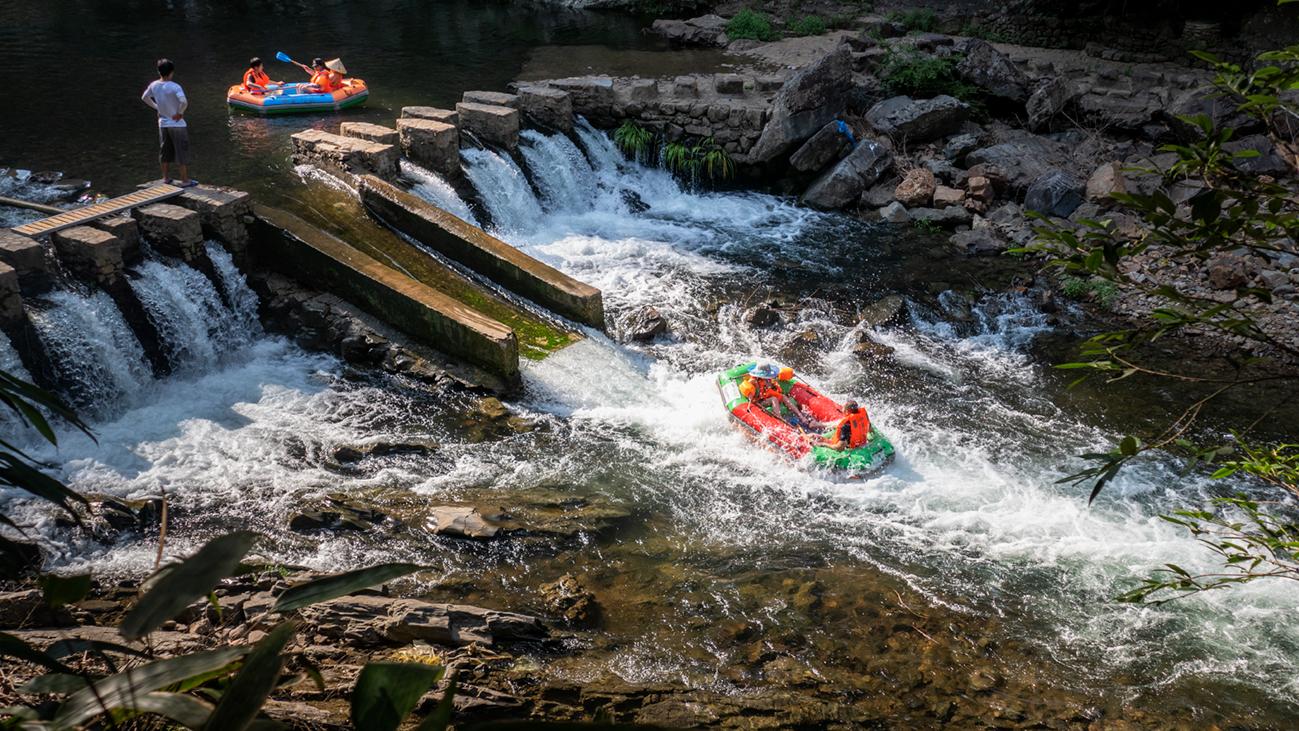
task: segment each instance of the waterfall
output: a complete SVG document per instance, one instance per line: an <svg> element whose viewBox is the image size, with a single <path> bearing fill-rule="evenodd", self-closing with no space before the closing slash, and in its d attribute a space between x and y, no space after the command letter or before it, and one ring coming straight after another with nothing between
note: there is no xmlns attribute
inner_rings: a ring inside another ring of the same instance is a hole
<svg viewBox="0 0 1299 731"><path fill-rule="evenodd" d="M31 376L24 366L18 353L7 336L0 332L0 370L25 381L31 382Z"/></svg>
<svg viewBox="0 0 1299 731"><path fill-rule="evenodd" d="M109 295L99 290L89 295L56 290L43 297L51 306L47 308L32 308L30 317L50 356L60 382L67 385L69 400L77 407L96 411L135 395L151 380L152 374L141 345Z"/></svg>
<svg viewBox="0 0 1299 731"><path fill-rule="evenodd" d="M221 246L209 241L206 246L207 253L214 266L227 301L231 304L238 332L243 335L254 336L262 333L259 315L259 299L249 286L245 276L236 266L230 253Z"/></svg>
<svg viewBox="0 0 1299 731"><path fill-rule="evenodd" d="M476 226L480 225L476 217L468 205L445 179L433 172L402 158L400 162L400 173L412 182L411 189L419 197Z"/></svg>
<svg viewBox="0 0 1299 731"><path fill-rule="evenodd" d="M131 280L130 285L145 308L151 321L159 332L171 364L176 369L206 368L215 365L224 353L239 346L243 339L239 321L225 306L211 281L198 270L183 264L171 265L155 260L145 262L137 268L138 277Z"/></svg>
<svg viewBox="0 0 1299 731"><path fill-rule="evenodd" d="M594 171L584 155L568 137L562 134L545 135L533 130L526 130L521 133L523 141L520 150L532 173L533 181L541 192L549 210L582 210L589 207L595 191Z"/></svg>
<svg viewBox="0 0 1299 731"><path fill-rule="evenodd" d="M466 149L461 152L466 173L492 217L495 229L504 232L530 230L543 217L543 211L523 171L510 159L490 150L480 149Z"/></svg>

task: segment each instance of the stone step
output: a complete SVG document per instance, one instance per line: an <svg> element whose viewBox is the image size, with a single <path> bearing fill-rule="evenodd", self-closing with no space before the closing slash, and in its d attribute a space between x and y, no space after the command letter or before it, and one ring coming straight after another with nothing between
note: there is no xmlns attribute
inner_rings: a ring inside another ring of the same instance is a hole
<svg viewBox="0 0 1299 731"><path fill-rule="evenodd" d="M460 142L459 132L456 126L428 119L414 118L397 119L397 129L403 154L412 161L421 166L447 177L457 176L460 172L459 150Z"/></svg>
<svg viewBox="0 0 1299 731"><path fill-rule="evenodd" d="M374 174L386 178L393 178L397 174L399 154L397 146L348 137L313 129L296 133L291 136L294 147L293 160L295 164L313 164L344 175Z"/></svg>
<svg viewBox="0 0 1299 731"><path fill-rule="evenodd" d="M480 104L492 106L501 106L515 109L519 109L519 99L518 95L501 92L483 91L465 91L462 96L462 102Z"/></svg>
<svg viewBox="0 0 1299 731"><path fill-rule="evenodd" d="M453 125L459 125L459 116L457 111L428 106L406 106L401 109L401 118L408 118L427 119Z"/></svg>
<svg viewBox="0 0 1299 731"><path fill-rule="evenodd" d="M383 144L398 144L397 130L389 127L365 122L342 122L340 126L340 136L367 140Z"/></svg>
<svg viewBox="0 0 1299 731"><path fill-rule="evenodd" d="M512 150L518 146L520 126L519 110L503 106L463 102L456 105L464 131L471 133L484 143Z"/></svg>

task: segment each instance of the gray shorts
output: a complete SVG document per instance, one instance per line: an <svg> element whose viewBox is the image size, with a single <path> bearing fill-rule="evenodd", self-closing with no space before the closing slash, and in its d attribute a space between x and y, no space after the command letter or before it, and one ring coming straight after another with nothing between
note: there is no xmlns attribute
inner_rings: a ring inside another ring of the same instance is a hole
<svg viewBox="0 0 1299 731"><path fill-rule="evenodd" d="M161 163L175 163L181 165L188 165L190 160L188 133L187 127L159 127L160 149L159 159Z"/></svg>

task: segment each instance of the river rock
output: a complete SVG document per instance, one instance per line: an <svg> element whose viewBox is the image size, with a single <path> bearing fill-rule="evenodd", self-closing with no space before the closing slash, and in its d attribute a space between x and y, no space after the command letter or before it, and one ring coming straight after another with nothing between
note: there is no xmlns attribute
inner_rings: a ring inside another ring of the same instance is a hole
<svg viewBox="0 0 1299 731"><path fill-rule="evenodd" d="M1121 162L1108 162L1099 166L1088 179L1085 190L1085 196L1088 201L1099 203L1113 203L1113 195L1127 192Z"/></svg>
<svg viewBox="0 0 1299 731"><path fill-rule="evenodd" d="M875 183L893 164L892 154L881 144L873 140L862 140L850 154L812 184L804 194L803 201L806 205L823 210L840 209L857 200L864 190Z"/></svg>
<svg viewBox="0 0 1299 731"><path fill-rule="evenodd" d="M43 593L36 588L0 594L0 629L18 629L28 627L61 627L73 624L71 617L65 609L53 609L46 603Z"/></svg>
<svg viewBox="0 0 1299 731"><path fill-rule="evenodd" d="M767 328L779 325L782 319L779 311L774 308L767 305L759 305L749 309L744 316L745 322L752 327L761 328Z"/></svg>
<svg viewBox="0 0 1299 731"><path fill-rule="evenodd" d="M1066 218L1084 202L1085 186L1071 175L1060 170L1053 170L1042 175L1030 185L1025 196L1024 207L1028 210L1035 211L1047 216Z"/></svg>
<svg viewBox="0 0 1299 731"><path fill-rule="evenodd" d="M1208 281L1213 288L1220 290L1230 290L1245 286L1249 283L1253 270L1247 257L1229 253L1220 255L1208 261L1206 268Z"/></svg>
<svg viewBox="0 0 1299 731"><path fill-rule="evenodd" d="M966 162L971 166L970 175L983 174L973 168L976 166L992 166L1006 182L1010 189L1023 192L1037 179L1068 162L1062 146L1055 142L1031 133L1020 132L1013 134L1004 142L976 150L967 155Z"/></svg>
<svg viewBox="0 0 1299 731"><path fill-rule="evenodd" d="M992 99L1017 105L1023 105L1029 96L1029 79L1011 60L987 42L979 39L972 39L965 44L964 56L957 65L957 73L962 79L978 88Z"/></svg>
<svg viewBox="0 0 1299 731"><path fill-rule="evenodd" d="M1258 154L1254 157L1244 157L1234 161L1235 166L1242 171L1255 175L1266 175L1274 177L1286 176L1292 172L1291 167L1279 153L1272 140L1265 134L1254 134L1227 142L1223 147L1227 152L1236 153L1251 151Z"/></svg>
<svg viewBox="0 0 1299 731"><path fill-rule="evenodd" d="M978 201L986 205L991 203L995 198L995 190L991 180L984 176L970 176L966 182L966 187L968 200Z"/></svg>
<svg viewBox="0 0 1299 731"><path fill-rule="evenodd" d="M834 119L843 111L847 94L852 85L851 48L844 43L833 51L792 75L773 99L771 116L749 154L751 160L758 163L769 162L785 154Z"/></svg>
<svg viewBox="0 0 1299 731"><path fill-rule="evenodd" d="M314 605L301 610L305 624L312 626L316 634L328 639L356 645L404 645L417 641L421 641L456 647L477 643L486 647L494 647L503 643L543 640L548 634L546 627L538 618L523 614L487 609L470 605L442 604L413 599L395 599L388 597L363 595L346 597Z"/></svg>
<svg viewBox="0 0 1299 731"><path fill-rule="evenodd" d="M460 538L483 539L491 539L497 535L499 528L491 523L475 508L467 506L440 506L431 509L427 524L430 530L435 534Z"/></svg>
<svg viewBox="0 0 1299 731"><path fill-rule="evenodd" d="M973 255L999 255L1009 247L1008 243L998 235L992 227L986 226L955 234L948 240L955 246Z"/></svg>
<svg viewBox="0 0 1299 731"><path fill-rule="evenodd" d="M863 194L861 200L861 206L869 208L880 208L886 206L895 201L894 191L902 179L894 177L890 179L884 179L867 189Z"/></svg>
<svg viewBox="0 0 1299 731"><path fill-rule="evenodd" d="M896 224L902 224L910 222L910 216L906 207L899 202L895 201L881 208L878 212L881 219L886 222Z"/></svg>
<svg viewBox="0 0 1299 731"><path fill-rule="evenodd" d="M650 32L660 36L676 46L723 47L727 45L728 39L725 33L727 22L725 18L714 14L710 14L684 20L666 19L658 19L651 24Z"/></svg>
<svg viewBox="0 0 1299 731"><path fill-rule="evenodd" d="M571 574L565 574L554 582L540 586L539 590L547 610L559 616L569 625L587 627L598 624L601 610L594 594L586 588L578 578Z"/></svg>
<svg viewBox="0 0 1299 731"><path fill-rule="evenodd" d="M964 190L941 185L936 187L933 196L933 207L940 209L955 206L961 206L965 202L966 194Z"/></svg>
<svg viewBox="0 0 1299 731"><path fill-rule="evenodd" d="M332 455L335 461L341 463L351 463L360 461L368 457L378 457L400 455L427 455L435 453L439 447L438 442L431 439L413 438L400 441L382 440L354 444L340 445L334 449Z"/></svg>
<svg viewBox="0 0 1299 731"><path fill-rule="evenodd" d="M1236 130L1236 138L1264 131L1263 123L1251 115L1240 111L1235 101L1223 95L1216 87L1210 85L1195 88L1185 92L1173 100L1166 110L1161 111L1160 117L1166 124L1169 130L1178 141L1188 143L1203 139L1204 133L1198 125L1183 118L1202 115L1207 117L1216 129L1229 128Z"/></svg>
<svg viewBox="0 0 1299 731"><path fill-rule="evenodd" d="M876 131L908 144L927 142L956 132L969 115L969 106L951 96L942 95L929 99L913 99L907 96L892 97L876 104L866 114L866 121Z"/></svg>
<svg viewBox="0 0 1299 731"><path fill-rule="evenodd" d="M978 134L964 133L950 137L944 145L943 154L945 159L954 163L960 163L968 153L979 147L980 141Z"/></svg>
<svg viewBox="0 0 1299 731"><path fill-rule="evenodd" d="M858 327L881 328L905 325L908 320L907 302L901 295L889 295L866 306L862 309Z"/></svg>
<svg viewBox="0 0 1299 731"><path fill-rule="evenodd" d="M947 228L955 228L959 226L967 226L971 224L973 219L973 214L962 206L951 206L942 209L928 208L919 208L908 210L913 221L923 221Z"/></svg>
<svg viewBox="0 0 1299 731"><path fill-rule="evenodd" d="M934 173L925 168L914 168L905 174L902 181L895 189L894 196L898 202L908 207L928 206L933 199L937 184Z"/></svg>
<svg viewBox="0 0 1299 731"><path fill-rule="evenodd" d="M527 120L543 127L568 133L572 130L574 120L572 98L567 92L545 86L525 86L518 89L520 110Z"/></svg>
<svg viewBox="0 0 1299 731"><path fill-rule="evenodd" d="M321 507L303 510L292 517L289 523L289 530L301 533L314 533L328 531L366 531L387 520L388 516L384 513L353 501L342 495L333 495L327 497Z"/></svg>
<svg viewBox="0 0 1299 731"><path fill-rule="evenodd" d="M635 315L629 324L629 336L631 340L642 342L648 342L668 332L668 325L666 320L655 307L648 306Z"/></svg>
<svg viewBox="0 0 1299 731"><path fill-rule="evenodd" d="M821 171L829 164L842 158L853 147L849 137L840 127L844 124L838 120L833 120L824 126L801 146L790 158L790 166L799 172L812 173Z"/></svg>
<svg viewBox="0 0 1299 731"><path fill-rule="evenodd" d="M1038 87L1029 97L1026 104L1028 118L1027 125L1032 132L1040 132L1049 130L1056 119L1065 114L1075 103L1081 92L1073 82L1063 77L1055 77Z"/></svg>

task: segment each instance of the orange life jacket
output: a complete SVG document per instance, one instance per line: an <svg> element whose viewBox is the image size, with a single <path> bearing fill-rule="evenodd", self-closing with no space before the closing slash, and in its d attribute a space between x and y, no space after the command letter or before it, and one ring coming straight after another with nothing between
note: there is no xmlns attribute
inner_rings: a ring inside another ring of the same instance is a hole
<svg viewBox="0 0 1299 731"><path fill-rule="evenodd" d="M856 448L864 445L869 441L870 421L865 409L860 408L856 413L848 414L836 425L835 432L836 438L846 423L849 427L848 448Z"/></svg>
<svg viewBox="0 0 1299 731"><path fill-rule="evenodd" d="M337 83L335 75L332 71L326 69L313 73L310 83L317 86L324 92L331 92L339 88L340 84Z"/></svg>
<svg viewBox="0 0 1299 731"><path fill-rule="evenodd" d="M269 76L263 70L249 68L244 75L243 84L245 88L251 90L258 87L264 88L270 84Z"/></svg>
<svg viewBox="0 0 1299 731"><path fill-rule="evenodd" d="M760 402L773 398L779 398L784 393L779 384L769 379L759 379L752 376L746 376L747 381L755 387L754 396L750 398L751 401Z"/></svg>

